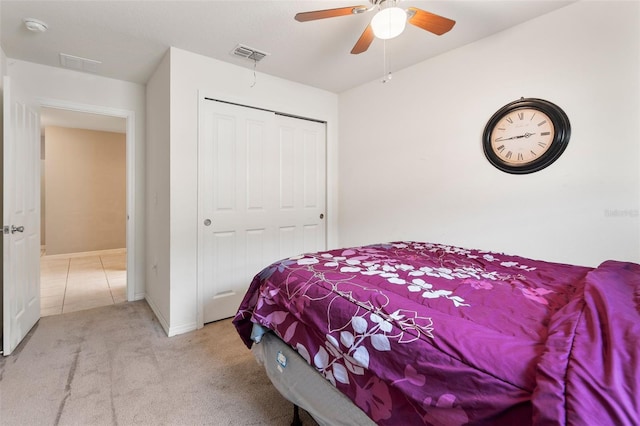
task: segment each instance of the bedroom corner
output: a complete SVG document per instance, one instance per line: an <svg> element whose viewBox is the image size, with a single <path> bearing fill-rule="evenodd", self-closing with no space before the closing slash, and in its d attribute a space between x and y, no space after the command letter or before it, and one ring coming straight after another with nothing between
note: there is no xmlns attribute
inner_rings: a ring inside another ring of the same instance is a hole
<svg viewBox="0 0 640 426"><path fill-rule="evenodd" d="M601 2L579 1L522 24L394 73L394 79L385 85L376 80L340 94L340 176L340 241L346 245L412 239L524 254L535 258L595 266L609 258L632 261L640 260L640 126L636 117L640 116L640 39L638 2ZM570 119L572 134L566 150L555 163L541 171L524 175L510 175L491 166L482 150L482 132L490 117L502 106L523 97L543 98L562 106ZM371 121L370 110L385 110L384 117ZM514 45L528 46L524 49L513 49Z"/></svg>

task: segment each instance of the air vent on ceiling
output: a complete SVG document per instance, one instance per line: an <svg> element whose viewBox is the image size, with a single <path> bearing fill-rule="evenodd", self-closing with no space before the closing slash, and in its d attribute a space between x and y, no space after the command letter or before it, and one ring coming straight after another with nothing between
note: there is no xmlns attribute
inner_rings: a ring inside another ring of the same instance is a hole
<svg viewBox="0 0 640 426"><path fill-rule="evenodd" d="M269 55L269 53L263 52L257 50L244 45L238 44L231 52L232 55L248 59L257 62L263 59L264 57Z"/></svg>
<svg viewBox="0 0 640 426"><path fill-rule="evenodd" d="M60 62L63 67L75 70L80 71L95 73L98 71L98 65L102 64L102 62L95 60L80 57L66 54L60 52Z"/></svg>

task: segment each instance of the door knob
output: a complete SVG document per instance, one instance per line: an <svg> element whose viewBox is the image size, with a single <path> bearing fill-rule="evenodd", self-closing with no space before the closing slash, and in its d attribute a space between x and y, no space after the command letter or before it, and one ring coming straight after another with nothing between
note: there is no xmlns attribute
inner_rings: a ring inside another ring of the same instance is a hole
<svg viewBox="0 0 640 426"><path fill-rule="evenodd" d="M16 232L21 232L21 234L24 230L24 226L20 226L16 227L13 225L11 227L11 232L12 234Z"/></svg>

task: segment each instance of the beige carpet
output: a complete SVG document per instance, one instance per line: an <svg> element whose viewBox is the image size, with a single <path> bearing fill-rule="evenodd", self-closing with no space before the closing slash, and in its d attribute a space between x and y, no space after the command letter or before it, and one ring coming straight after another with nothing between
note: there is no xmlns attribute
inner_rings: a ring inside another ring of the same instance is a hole
<svg viewBox="0 0 640 426"><path fill-rule="evenodd" d="M170 338L165 335L145 301L141 301L42 318L12 355L0 359L0 424L5 425L281 425L289 425L292 417L292 405L275 390L249 350L243 345L229 320L206 325L203 329ZM302 412L304 425L316 424L306 413Z"/></svg>

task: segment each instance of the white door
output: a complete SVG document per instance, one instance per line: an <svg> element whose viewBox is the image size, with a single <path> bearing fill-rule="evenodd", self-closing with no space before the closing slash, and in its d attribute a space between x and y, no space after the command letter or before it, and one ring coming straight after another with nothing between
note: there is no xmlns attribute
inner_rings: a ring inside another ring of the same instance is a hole
<svg viewBox="0 0 640 426"><path fill-rule="evenodd" d="M39 263L40 247L40 191L39 167L40 155L40 123L38 111L26 101L28 99L8 77L3 77L4 92L3 115L4 120L3 175L3 327L3 354L8 355L12 352L40 318L40 296L39 291L40 267Z"/></svg>
<svg viewBox="0 0 640 426"><path fill-rule="evenodd" d="M234 315L254 275L267 265L277 260L304 252L318 251L325 248L326 139L324 123L281 116L272 112L207 100L201 103L199 157L199 282L203 301L203 323L230 317Z"/></svg>
<svg viewBox="0 0 640 426"><path fill-rule="evenodd" d="M277 212L279 253L278 259L303 253L314 252L326 249L325 205L326 201L326 145L325 124L313 121L279 115L276 115L278 161L277 166L279 177L276 183Z"/></svg>

